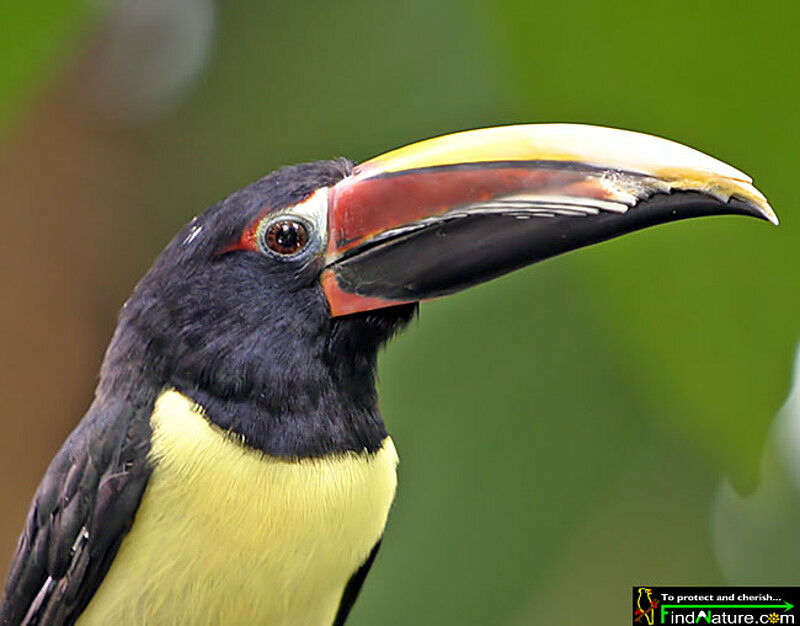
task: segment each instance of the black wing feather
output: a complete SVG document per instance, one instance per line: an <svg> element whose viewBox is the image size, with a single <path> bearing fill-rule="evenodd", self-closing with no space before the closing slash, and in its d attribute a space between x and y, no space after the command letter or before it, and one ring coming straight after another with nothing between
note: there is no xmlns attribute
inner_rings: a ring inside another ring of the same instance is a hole
<svg viewBox="0 0 800 626"><path fill-rule="evenodd" d="M352 576L345 587L336 616L332 626L344 626L345 623L353 607L363 585L365 579L374 561L380 547L382 539L375 544L366 560Z"/></svg>
<svg viewBox="0 0 800 626"><path fill-rule="evenodd" d="M66 441L49 466L34 497L11 567L0 606L0 624L7 626L59 626L73 624L97 590L133 520L150 474L147 458L150 445L149 415L153 404L137 409L129 403L98 400Z"/></svg>

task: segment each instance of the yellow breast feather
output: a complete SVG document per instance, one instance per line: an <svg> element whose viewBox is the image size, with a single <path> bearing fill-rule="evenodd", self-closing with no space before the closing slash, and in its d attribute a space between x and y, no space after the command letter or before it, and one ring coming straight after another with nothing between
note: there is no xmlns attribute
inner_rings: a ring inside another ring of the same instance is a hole
<svg viewBox="0 0 800 626"><path fill-rule="evenodd" d="M397 455L391 438L386 438L381 449L373 454L343 453L317 459L281 460L247 447L210 423L192 400L171 389L159 397L150 421L153 427L151 457L154 469L130 533L125 539L103 583L78 622L80 626L116 624L262 624L272 626L320 626L332 623L345 583L366 558L383 531L396 486Z"/></svg>

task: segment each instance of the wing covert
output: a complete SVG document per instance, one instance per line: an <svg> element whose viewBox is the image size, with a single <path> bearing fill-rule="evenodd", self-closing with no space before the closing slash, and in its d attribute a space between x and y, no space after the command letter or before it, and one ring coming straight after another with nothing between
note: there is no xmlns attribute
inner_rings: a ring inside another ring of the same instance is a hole
<svg viewBox="0 0 800 626"><path fill-rule="evenodd" d="M149 409L138 409L125 402L97 400L51 462L36 492L14 555L0 606L0 624L11 626L58 626L74 623L99 586L133 520L150 473L147 457L150 445Z"/></svg>

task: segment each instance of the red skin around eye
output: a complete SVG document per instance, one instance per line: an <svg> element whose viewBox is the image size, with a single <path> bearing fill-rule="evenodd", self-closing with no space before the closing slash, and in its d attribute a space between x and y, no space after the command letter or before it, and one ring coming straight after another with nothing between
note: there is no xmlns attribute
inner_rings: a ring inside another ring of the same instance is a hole
<svg viewBox="0 0 800 626"><path fill-rule="evenodd" d="M259 218L252 222L242 233L238 240L219 250L218 254L223 254L235 251L259 251L258 238L258 231L262 220L268 212L266 210Z"/></svg>
<svg viewBox="0 0 800 626"><path fill-rule="evenodd" d="M243 251L252 251L256 252L260 250L258 242L258 232L261 224L265 217L272 212L273 208L267 208L262 211L258 217L248 226L245 229L238 240L219 250L218 254L224 254L230 252L242 250ZM300 201L301 203L307 200L315 192L311 192Z"/></svg>

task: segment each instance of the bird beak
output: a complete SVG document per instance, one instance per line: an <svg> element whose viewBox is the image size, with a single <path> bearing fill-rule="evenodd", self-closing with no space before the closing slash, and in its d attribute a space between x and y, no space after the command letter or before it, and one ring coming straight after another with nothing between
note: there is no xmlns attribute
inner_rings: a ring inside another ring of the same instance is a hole
<svg viewBox="0 0 800 626"><path fill-rule="evenodd" d="M328 246L321 281L333 317L446 295L547 258L657 224L706 215L741 214L778 223L776 215L747 175L705 154L675 142L635 132L583 125L546 124L511 126L468 131L431 139L389 152L355 167L352 174L331 188L328 197Z"/></svg>

